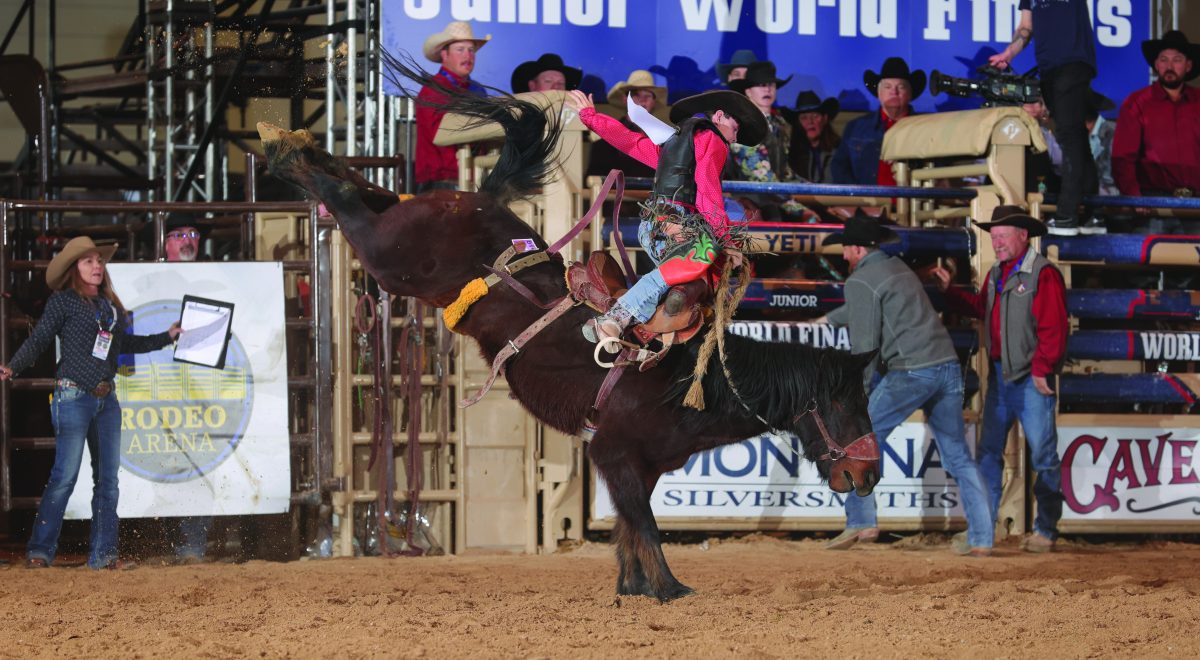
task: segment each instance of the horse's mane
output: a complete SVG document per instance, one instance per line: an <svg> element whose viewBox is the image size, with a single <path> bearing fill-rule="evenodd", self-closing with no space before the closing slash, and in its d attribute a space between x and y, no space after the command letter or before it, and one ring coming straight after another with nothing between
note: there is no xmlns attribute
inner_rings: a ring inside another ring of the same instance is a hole
<svg viewBox="0 0 1200 660"><path fill-rule="evenodd" d="M674 384L667 394L667 401L691 412L685 417L686 423L707 424L708 415L742 418L760 416L774 429L792 431L797 428L796 417L814 400L823 408L831 402L848 400L862 392L862 371L866 363L865 357L830 348L817 348L800 344L757 341L727 332L725 342L728 368L737 392L731 388L723 372L717 351L713 352L703 383L706 409L699 412L681 405L691 381L700 341L687 344L688 358L676 363L672 380Z"/></svg>
<svg viewBox="0 0 1200 660"><path fill-rule="evenodd" d="M503 204L530 196L543 186L552 170L551 159L563 128L558 115L548 117L542 108L533 103L518 99L497 88L484 86L498 95L486 97L446 84L435 76L423 72L409 55L396 56L384 50L382 54L385 74L392 83L403 89L406 81L436 89L447 97L447 102L433 103L418 98L418 102L446 112L464 115L473 118L466 128L472 128L492 122L500 124L505 137L497 163L479 186L479 192L489 194Z"/></svg>

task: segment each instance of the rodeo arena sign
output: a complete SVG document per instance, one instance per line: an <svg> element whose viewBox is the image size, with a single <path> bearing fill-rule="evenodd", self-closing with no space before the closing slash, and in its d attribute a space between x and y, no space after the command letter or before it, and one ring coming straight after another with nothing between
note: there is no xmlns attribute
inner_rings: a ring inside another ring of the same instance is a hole
<svg viewBox="0 0 1200 660"><path fill-rule="evenodd" d="M123 356L116 387L122 408L120 496L118 512L121 517L263 514L287 512L291 490L282 271L280 263L150 263L109 265L109 273L133 319L133 333L146 334L161 332L181 318L180 292L231 305L234 312L223 363L214 367L175 361L170 350ZM85 459L67 510L67 518L91 518L91 462Z"/></svg>

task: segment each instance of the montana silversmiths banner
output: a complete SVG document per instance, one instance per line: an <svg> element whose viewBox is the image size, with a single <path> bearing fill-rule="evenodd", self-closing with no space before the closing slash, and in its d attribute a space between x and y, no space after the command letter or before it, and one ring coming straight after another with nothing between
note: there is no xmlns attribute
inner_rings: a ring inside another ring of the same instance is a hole
<svg viewBox="0 0 1200 660"><path fill-rule="evenodd" d="M179 319L184 294L233 304L232 327L223 370L173 361L172 346L151 353L122 356L115 389L122 408L122 457L118 513L122 518L280 513L288 510L291 490L283 279L281 263L175 263L111 264L108 268L116 292L132 315L134 333L145 335L164 331ZM86 454L67 511L67 518L91 518L92 479L90 461Z"/></svg>
<svg viewBox="0 0 1200 660"><path fill-rule="evenodd" d="M704 518L800 518L844 520L844 494L834 493L818 476L815 465L803 459L799 438L766 434L693 455L684 467L662 475L650 499L657 519ZM943 468L933 439L926 424L907 422L897 427L882 446L882 479L874 490L879 518L893 518L922 519L964 518L958 487ZM616 514L603 479L597 479L592 513L595 519L615 518ZM967 425L967 438L975 438L975 427Z"/></svg>
<svg viewBox="0 0 1200 660"><path fill-rule="evenodd" d="M1063 520L1111 520L1200 521L1200 460L1197 456L1200 429L1190 428L1164 429L1154 428L1059 426L1058 430L1059 452L1062 459L1062 485L1065 501Z"/></svg>
<svg viewBox="0 0 1200 660"><path fill-rule="evenodd" d="M453 21L470 21L476 38L493 37L479 53L473 79L509 91L511 72L523 61L535 60L543 53L558 53L568 66L583 68L582 89L602 100L609 89L636 69L648 69L668 86L671 101L718 86L715 63L728 61L735 50L748 49L777 65L779 79L796 76L780 90L777 105L791 106L801 89L839 98L843 110L862 111L875 106L863 84L863 69L877 70L888 56L904 57L913 68L976 79L976 69L1010 42L1018 20L1018 0L633 0L381 0L382 46L392 52L409 52L430 71L437 68L420 54L425 40ZM1094 88L1119 104L1128 93L1149 83L1150 71L1140 51L1140 41L1150 38L1150 2L1127 0L1090 0L1098 70ZM979 102L926 92L913 103L919 112L977 107ZM1013 62L1016 70L1024 73L1035 65L1032 45ZM394 86L385 83L388 93L398 93Z"/></svg>

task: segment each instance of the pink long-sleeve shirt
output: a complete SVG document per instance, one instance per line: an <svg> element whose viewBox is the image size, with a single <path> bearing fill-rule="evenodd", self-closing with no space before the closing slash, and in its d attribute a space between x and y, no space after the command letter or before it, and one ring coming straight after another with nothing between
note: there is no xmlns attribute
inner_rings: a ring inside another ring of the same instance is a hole
<svg viewBox="0 0 1200 660"><path fill-rule="evenodd" d="M696 211L703 215L720 239L728 236L730 220L725 213L721 183L721 173L728 157L729 147L722 138L710 130L698 130L693 137L696 160ZM598 112L593 108L584 108L580 113L580 119L586 126L615 148L650 167L657 168L661 151L660 147L644 134L630 130L617 120Z"/></svg>

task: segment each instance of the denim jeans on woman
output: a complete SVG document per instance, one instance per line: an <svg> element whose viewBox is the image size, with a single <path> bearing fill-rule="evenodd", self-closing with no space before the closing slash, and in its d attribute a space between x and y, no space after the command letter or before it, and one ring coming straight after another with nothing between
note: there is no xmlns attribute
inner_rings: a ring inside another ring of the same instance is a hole
<svg viewBox="0 0 1200 660"><path fill-rule="evenodd" d="M868 410L876 436L882 442L917 409L924 410L945 470L956 480L968 524L968 544L974 547L992 547L994 538L993 515L989 506L979 468L968 451L962 412L964 393L959 362L953 361L921 369L890 371L871 392ZM861 497L852 492L846 495L847 530L877 527L875 494Z"/></svg>
<svg viewBox="0 0 1200 660"><path fill-rule="evenodd" d="M1034 491L1037 507L1034 528L1036 532L1052 540L1058 538L1057 523L1061 517L1063 501L1060 459L1058 454L1056 420L1056 396L1038 393L1031 376L1026 376L1010 384L997 376L1002 371L999 361L992 363L984 402L979 462L993 512L997 512L1001 496L1005 445L1014 420L1019 420L1025 435L1036 476Z"/></svg>
<svg viewBox="0 0 1200 660"><path fill-rule="evenodd" d="M52 563L56 555L61 528L68 501L77 481L85 442L90 452L94 486L93 490L88 567L99 569L117 559L118 523L118 470L120 463L121 410L114 391L103 398L98 398L73 386L59 386L55 391L51 407L51 415L56 434L56 453L48 484L42 497L27 550L27 557Z"/></svg>

